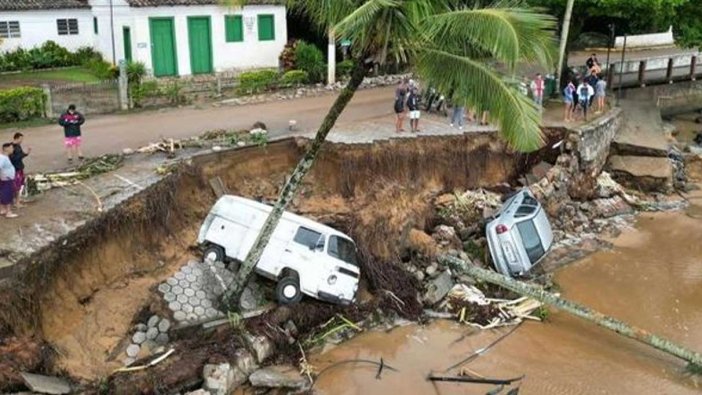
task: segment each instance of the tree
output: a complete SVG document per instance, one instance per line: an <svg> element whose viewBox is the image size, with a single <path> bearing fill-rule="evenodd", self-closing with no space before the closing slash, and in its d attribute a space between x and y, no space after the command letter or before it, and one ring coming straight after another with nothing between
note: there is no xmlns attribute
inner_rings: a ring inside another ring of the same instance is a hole
<svg viewBox="0 0 702 395"><path fill-rule="evenodd" d="M486 8L467 8L457 5L456 0L334 0L330 2L318 1L291 1L289 6L308 15L320 16L325 12L322 7L334 7L332 13L344 16L332 29L337 38L347 39L352 42L352 59L356 62L349 81L339 95L320 126L314 140L281 191L279 198L252 248L223 299L230 309L235 306L276 226L285 208L292 199L304 177L311 168L329 132L368 72L368 61L406 63L413 66L421 81L449 94L452 100L469 106L479 111L490 110L491 117L499 127L500 134L512 148L523 151L533 151L542 145L539 111L532 101L517 91L496 69L497 62L513 76L519 61L536 62L552 68L555 43L553 35L554 19L525 8L490 7ZM323 29L327 21L324 17L312 17Z"/></svg>

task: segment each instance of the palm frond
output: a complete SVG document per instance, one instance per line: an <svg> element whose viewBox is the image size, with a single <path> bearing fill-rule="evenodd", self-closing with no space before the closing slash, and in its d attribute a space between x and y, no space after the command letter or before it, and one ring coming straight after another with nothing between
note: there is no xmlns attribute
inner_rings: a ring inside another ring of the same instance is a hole
<svg viewBox="0 0 702 395"><path fill-rule="evenodd" d="M451 92L455 102L464 104L480 112L489 111L492 120L496 122L502 136L510 146L519 151L530 152L540 148L543 143L542 133L539 126L540 116L537 107L528 98L517 91L495 71L482 62L435 49L419 49L416 67L421 80L443 92Z"/></svg>
<svg viewBox="0 0 702 395"><path fill-rule="evenodd" d="M325 31L345 18L355 10L357 6L356 1L352 0L287 0L286 5L291 12L303 15L310 19L317 29L321 31ZM242 1L240 0L229 0L232 1Z"/></svg>
<svg viewBox="0 0 702 395"><path fill-rule="evenodd" d="M432 16L426 20L422 27L431 42L444 49L448 50L453 47L459 50L467 45L474 46L476 50L490 53L497 60L503 63L510 69L514 69L519 61L524 61L538 63L549 70L553 65L556 43L553 33L555 21L552 17L522 8L483 8L454 10L437 14Z"/></svg>

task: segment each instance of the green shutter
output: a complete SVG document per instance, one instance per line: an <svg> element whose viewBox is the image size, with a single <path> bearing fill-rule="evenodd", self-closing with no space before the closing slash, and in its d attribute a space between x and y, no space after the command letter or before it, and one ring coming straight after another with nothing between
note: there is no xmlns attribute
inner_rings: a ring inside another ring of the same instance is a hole
<svg viewBox="0 0 702 395"><path fill-rule="evenodd" d="M271 41L275 40L274 17L273 15L258 15L258 31L259 41Z"/></svg>
<svg viewBox="0 0 702 395"><path fill-rule="evenodd" d="M225 15L225 36L226 42L243 42L243 21L241 15Z"/></svg>
<svg viewBox="0 0 702 395"><path fill-rule="evenodd" d="M93 18L94 32L96 34L98 34L98 21L97 17L95 17Z"/></svg>

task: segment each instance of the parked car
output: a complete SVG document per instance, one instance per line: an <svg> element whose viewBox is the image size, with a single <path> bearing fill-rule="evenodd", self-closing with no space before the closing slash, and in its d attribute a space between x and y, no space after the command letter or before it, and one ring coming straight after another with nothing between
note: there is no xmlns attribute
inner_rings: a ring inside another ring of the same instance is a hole
<svg viewBox="0 0 702 395"><path fill-rule="evenodd" d="M277 282L276 295L280 303L287 304L300 302L303 293L321 300L334 303L347 304L354 302L360 276L356 245L350 237L332 228L309 219L285 211L256 267L256 272L261 275ZM214 261L233 262L243 262L253 245L272 207L258 202L240 197L227 195L220 198L213 207L201 227L198 238L198 244L204 248L204 256Z"/></svg>
<svg viewBox="0 0 702 395"><path fill-rule="evenodd" d="M523 276L544 257L551 247L553 240L552 227L541 205L528 188L524 188L505 201L501 209L486 226L486 234L491 257L497 271L504 275L512 277Z"/></svg>

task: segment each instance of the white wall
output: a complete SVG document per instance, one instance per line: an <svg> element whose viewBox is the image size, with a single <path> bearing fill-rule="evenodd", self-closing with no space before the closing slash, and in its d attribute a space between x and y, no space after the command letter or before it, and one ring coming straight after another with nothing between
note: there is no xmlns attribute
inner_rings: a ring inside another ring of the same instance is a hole
<svg viewBox="0 0 702 395"><path fill-rule="evenodd" d="M132 43L134 59L145 63L148 69L152 69L149 22L150 17L174 17L179 75L191 75L187 22L187 16L210 16L211 26L213 58L213 64L215 71L267 67L277 67L279 56L287 41L286 9L281 6L248 6L241 9L235 10L217 6L196 6L182 7L167 7L133 8L134 13L132 29ZM243 16L244 24L244 41L236 43L227 43L225 39L225 23L224 16L228 14L239 14ZM257 18L258 14L273 14L275 21L275 41L258 41ZM122 33L120 28L119 32L120 42Z"/></svg>
<svg viewBox="0 0 702 395"><path fill-rule="evenodd" d="M633 35L627 36L626 42L627 48L644 47L648 47L667 46L674 45L675 42L673 34L673 29L671 25L668 31L660 33ZM615 48L622 48L624 44L624 36L615 37Z"/></svg>
<svg viewBox="0 0 702 395"><path fill-rule="evenodd" d="M45 42L51 40L70 50L75 50L82 46L93 46L95 39L93 27L93 16L90 9L74 9L70 10L47 10L0 12L0 21L19 21L21 38L4 39L0 47L0 51L6 51L20 47L28 49L41 45ZM79 35L58 35L56 19L73 18L78 19Z"/></svg>

